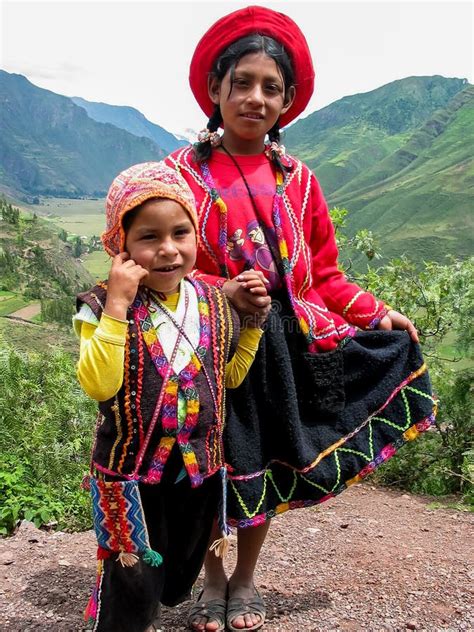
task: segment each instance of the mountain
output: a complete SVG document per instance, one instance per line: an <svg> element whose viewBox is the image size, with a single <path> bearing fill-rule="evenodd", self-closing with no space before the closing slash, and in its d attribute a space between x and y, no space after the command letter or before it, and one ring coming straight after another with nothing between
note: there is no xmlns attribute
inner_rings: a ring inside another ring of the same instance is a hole
<svg viewBox="0 0 474 632"><path fill-rule="evenodd" d="M395 81L370 92L345 97L297 122L285 131L285 144L291 152L306 162L310 168L316 171L327 195L349 182L357 175L378 162L403 145L413 131L425 122L436 110L445 106L453 96L467 85L466 79L449 79L439 76L427 77L411 77Z"/></svg>
<svg viewBox="0 0 474 632"><path fill-rule="evenodd" d="M87 101L79 97L72 97L72 101L77 105L85 109L90 118L101 123L109 123L136 136L149 138L168 153L172 152L179 147L188 144L186 141L180 140L160 126L151 122L140 112L134 108L126 106L119 106Z"/></svg>
<svg viewBox="0 0 474 632"><path fill-rule="evenodd" d="M182 132L176 133L175 135L178 140L182 142L183 145L193 144L197 142L198 131L191 128L187 128Z"/></svg>
<svg viewBox="0 0 474 632"><path fill-rule="evenodd" d="M11 74L0 70L0 185L8 194L31 195L51 195L67 197L96 196L105 194L112 180L118 172L132 164L149 160L159 160L168 153L148 138L140 138L110 124L100 123L91 119L83 108L75 104L71 99L34 86L23 75Z"/></svg>
<svg viewBox="0 0 474 632"><path fill-rule="evenodd" d="M418 259L443 259L446 254L465 256L472 253L472 198L474 191L474 164L472 146L474 127L474 87L462 79L436 77L412 77L389 84L371 92L342 99L298 122L286 132L285 143L291 152L305 160L318 176L331 206L347 207L349 211L348 228L351 234L364 227L372 230L381 244L385 257L399 255L405 252Z"/></svg>

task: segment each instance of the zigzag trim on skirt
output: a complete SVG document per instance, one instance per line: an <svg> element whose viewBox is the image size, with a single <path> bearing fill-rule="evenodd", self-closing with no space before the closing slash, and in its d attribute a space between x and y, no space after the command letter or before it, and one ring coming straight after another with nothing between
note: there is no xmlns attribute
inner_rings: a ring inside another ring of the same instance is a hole
<svg viewBox="0 0 474 632"><path fill-rule="evenodd" d="M373 413L353 431L322 451L311 464L300 470L280 461L273 461L263 470L246 475L236 475L228 474L230 490L235 496L244 513L247 517L240 520L229 518L230 526L246 527L258 526L267 520L288 510L310 506L321 503L336 496L348 487L361 481L383 463L393 456L399 448L433 426L437 410L437 401L432 396L407 385L425 372L427 367L424 363L420 368L405 379L392 393L381 407ZM337 475L336 481L330 490L308 479L305 474L315 469L322 460L331 454L334 456ZM234 481L247 482L263 476L263 492L253 512L249 510L238 491ZM408 400L404 392L405 389L434 402L432 413L412 425ZM374 452L372 422L384 423L401 431L400 437L389 443L376 454ZM341 471L338 452L351 452L368 462L355 476L345 481L341 481ZM400 425L377 415L400 393L403 400L406 413L405 423ZM273 477L272 467L273 463L290 468L293 474L293 485L285 497L278 488ZM307 500L291 500L300 478L323 493L322 498ZM341 447L367 426L369 427L369 454L347 448ZM281 502L275 508L266 512L258 513L265 500L268 480L269 480Z"/></svg>

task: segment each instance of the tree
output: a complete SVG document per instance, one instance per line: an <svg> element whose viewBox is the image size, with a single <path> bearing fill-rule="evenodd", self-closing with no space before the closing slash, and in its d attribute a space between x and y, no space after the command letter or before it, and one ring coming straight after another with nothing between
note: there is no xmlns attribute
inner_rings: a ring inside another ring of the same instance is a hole
<svg viewBox="0 0 474 632"><path fill-rule="evenodd" d="M83 252L83 246L81 238L77 236L73 239L72 244L72 248L73 256L77 258L79 258Z"/></svg>

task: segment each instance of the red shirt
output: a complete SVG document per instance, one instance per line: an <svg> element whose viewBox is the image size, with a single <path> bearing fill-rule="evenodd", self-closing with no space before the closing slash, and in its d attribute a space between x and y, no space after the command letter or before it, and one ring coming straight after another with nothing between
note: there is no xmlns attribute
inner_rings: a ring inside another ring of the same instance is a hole
<svg viewBox="0 0 474 632"><path fill-rule="evenodd" d="M279 215L284 243L278 243L280 253L286 250L289 269L287 288L295 315L312 351L331 351L351 330L350 324L364 329L374 326L386 312L384 304L355 284L349 282L337 265L338 251L327 205L316 177L301 161L288 156L294 169L285 177ZM259 268L266 272L257 256L259 249L247 229L257 220L269 227L269 237L275 233L272 209L276 184L274 167L263 153L256 156L236 157L251 188L258 196L257 202L260 218L256 218L254 211L240 174L228 156L214 150L207 164L215 185L227 205L227 239L226 264L230 278L239 275L253 251ZM214 284L220 284L225 280L220 276L222 259L219 242L221 209L212 196L201 166L194 161L192 146L173 152L166 160L167 164L179 170L190 186L195 196L200 226L197 262L197 275Z"/></svg>
<svg viewBox="0 0 474 632"><path fill-rule="evenodd" d="M262 271L270 282L269 289L271 291L281 287L281 281L272 251L278 252L277 240L272 222L267 220L271 217L276 187L274 173L271 165L263 153L255 156L235 156L251 191L259 215L257 215L244 182L231 158L223 153L214 151L208 163L216 187L229 209L238 208L238 213L229 212L227 226L228 265L232 266L234 276L243 270L251 268ZM267 241L271 241L270 247Z"/></svg>

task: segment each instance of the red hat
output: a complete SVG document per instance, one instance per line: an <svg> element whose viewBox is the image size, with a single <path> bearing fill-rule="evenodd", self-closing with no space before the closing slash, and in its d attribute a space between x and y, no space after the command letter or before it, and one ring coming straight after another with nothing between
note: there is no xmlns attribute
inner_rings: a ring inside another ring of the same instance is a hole
<svg viewBox="0 0 474 632"><path fill-rule="evenodd" d="M208 76L217 57L234 42L248 35L255 33L271 37L283 45L290 57L295 77L296 97L291 107L280 119L281 127L285 126L303 112L311 97L314 87L314 70L308 44L303 34L295 22L286 15L261 6L250 6L231 13L218 20L204 35L198 43L191 61L189 80L192 91L198 103L207 116L211 116L215 107L208 94Z"/></svg>

